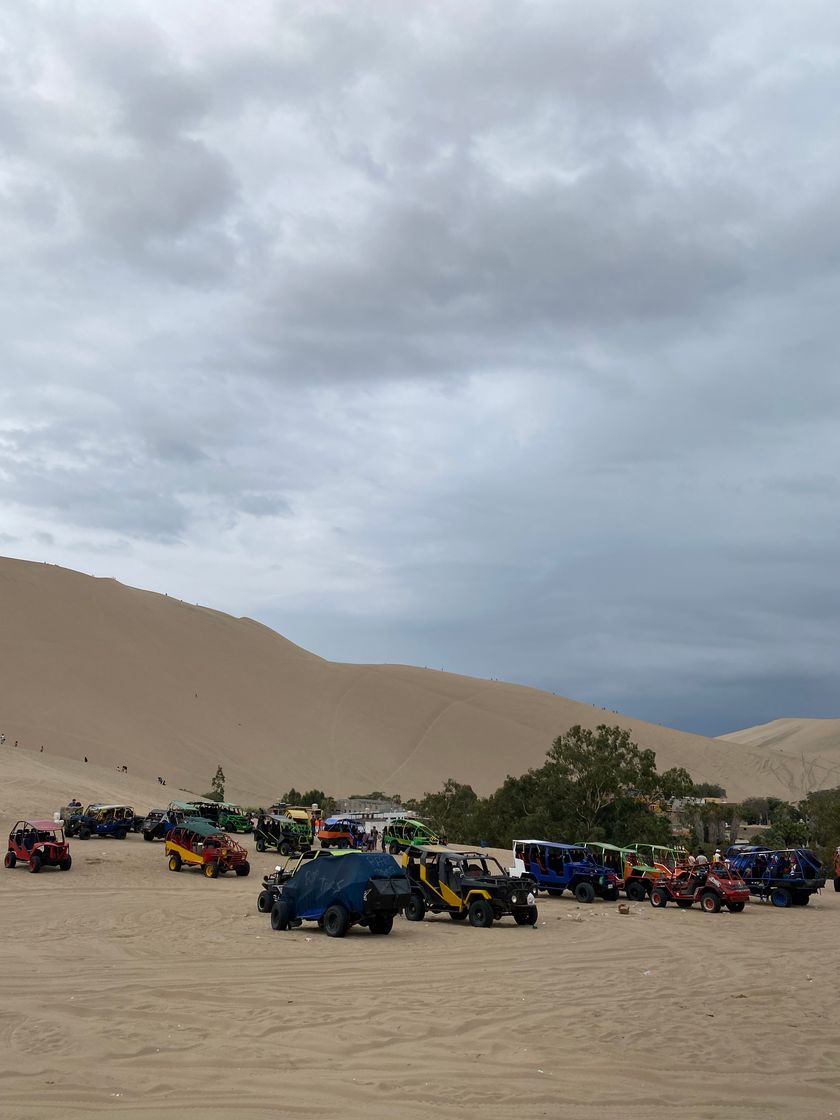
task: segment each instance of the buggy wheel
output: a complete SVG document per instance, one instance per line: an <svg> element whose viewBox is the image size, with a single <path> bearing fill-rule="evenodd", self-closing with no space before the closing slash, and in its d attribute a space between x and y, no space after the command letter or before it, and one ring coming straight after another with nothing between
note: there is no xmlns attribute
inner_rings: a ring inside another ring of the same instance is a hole
<svg viewBox="0 0 840 1120"><path fill-rule="evenodd" d="M389 913L384 914L376 914L371 917L369 921L369 929L372 934L377 935L386 935L391 933L393 926L393 915Z"/></svg>
<svg viewBox="0 0 840 1120"><path fill-rule="evenodd" d="M80 840L88 840L91 835L90 829L85 826L80 827L78 835Z"/></svg>
<svg viewBox="0 0 840 1120"><path fill-rule="evenodd" d="M119 829L114 833L116 840L122 840L126 839L127 833L126 829Z"/></svg>
<svg viewBox="0 0 840 1120"><path fill-rule="evenodd" d="M279 853L285 857L289 857L293 854L293 850L291 844L287 841L283 841L279 846Z"/></svg>
<svg viewBox="0 0 840 1120"><path fill-rule="evenodd" d="M582 881L575 885L574 892L575 898L581 903L587 904L593 902L595 898L595 891L593 885L587 881Z"/></svg>
<svg viewBox="0 0 840 1120"><path fill-rule="evenodd" d="M647 890L640 880L631 880L626 886L625 890L626 896L630 901L639 902L644 900L647 894Z"/></svg>
<svg viewBox="0 0 840 1120"><path fill-rule="evenodd" d="M464 909L460 911L450 911L449 914L450 917L453 921L460 922L464 921L467 917L467 913Z"/></svg>
<svg viewBox="0 0 840 1120"><path fill-rule="evenodd" d="M176 853L172 853L169 858L168 865L170 871L177 872L181 871L182 862L180 856Z"/></svg>
<svg viewBox="0 0 840 1120"><path fill-rule="evenodd" d="M34 874L39 872L41 868L41 860L40 856L36 854L32 854L29 863L29 871Z"/></svg>
<svg viewBox="0 0 840 1120"><path fill-rule="evenodd" d="M470 906L468 912L468 917L471 925L478 928L488 928L492 927L494 919L493 908L488 900L480 898L474 901Z"/></svg>
<svg viewBox="0 0 840 1120"><path fill-rule="evenodd" d="M718 913L721 908L721 902L718 896L712 890L707 890L702 893L700 900L701 908L708 913Z"/></svg>
<svg viewBox="0 0 840 1120"><path fill-rule="evenodd" d="M546 892L549 896L558 897L558 898L562 896L564 892L564 888L546 888Z"/></svg>
<svg viewBox="0 0 840 1120"><path fill-rule="evenodd" d="M7 869L11 869L15 867L16 863L16 856L13 851L9 850L6 854L4 858L4 865Z"/></svg>
<svg viewBox="0 0 840 1120"><path fill-rule="evenodd" d="M271 928L276 931L284 931L288 929L290 924L289 907L288 903L281 899L272 906L270 918Z"/></svg>
<svg viewBox="0 0 840 1120"><path fill-rule="evenodd" d="M408 921L418 922L424 919L426 911L425 901L419 893L412 892L406 905L404 913Z"/></svg>
<svg viewBox="0 0 840 1120"><path fill-rule="evenodd" d="M217 861L209 861L203 865L204 875L209 878L217 878L219 874L219 865Z"/></svg>
<svg viewBox="0 0 840 1120"><path fill-rule="evenodd" d="M770 899L773 905L782 908L790 906L792 901L790 892L785 888L776 888L771 891Z"/></svg>
<svg viewBox="0 0 840 1120"><path fill-rule="evenodd" d="M250 872L250 864L246 861L234 868L237 877L247 877Z"/></svg>
<svg viewBox="0 0 840 1120"><path fill-rule="evenodd" d="M392 840L389 845L388 850L391 855L398 855L400 852L400 846L398 842Z"/></svg>
<svg viewBox="0 0 840 1120"><path fill-rule="evenodd" d="M794 906L805 906L809 904L810 896L807 892L795 892L792 900Z"/></svg>
<svg viewBox="0 0 840 1120"><path fill-rule="evenodd" d="M155 839L151 832L145 831L143 833L143 837L145 841L151 842Z"/></svg>
<svg viewBox="0 0 840 1120"><path fill-rule="evenodd" d="M840 876L838 876L833 879L835 893L836 892L840 893Z"/></svg>
<svg viewBox="0 0 840 1120"><path fill-rule="evenodd" d="M255 843L256 850L259 852L265 852L266 848L265 842L261 839L257 839Z"/></svg>
<svg viewBox="0 0 840 1120"><path fill-rule="evenodd" d="M60 861L59 866L60 871L64 872L70 870L72 863L72 858L69 854L64 860Z"/></svg>
<svg viewBox="0 0 840 1120"><path fill-rule="evenodd" d="M339 904L334 904L325 911L323 918L324 925L323 927L326 934L331 937L344 937L349 927L349 915L345 908Z"/></svg>
<svg viewBox="0 0 840 1120"><path fill-rule="evenodd" d="M726 904L729 911L733 913L739 913L743 911L745 907L745 902L741 901L737 901L733 902L729 902Z"/></svg>
<svg viewBox="0 0 840 1120"><path fill-rule="evenodd" d="M272 894L266 890L262 890L258 896L257 903L257 910L261 913L267 913L271 911L272 907Z"/></svg>
<svg viewBox="0 0 840 1120"><path fill-rule="evenodd" d="M667 905L668 899L667 893L661 888L656 887L651 891L650 898L650 904L656 908L663 908Z"/></svg>
<svg viewBox="0 0 840 1120"><path fill-rule="evenodd" d="M513 911L514 922L518 925L536 925L538 918L538 911L537 906L533 905L526 908Z"/></svg>

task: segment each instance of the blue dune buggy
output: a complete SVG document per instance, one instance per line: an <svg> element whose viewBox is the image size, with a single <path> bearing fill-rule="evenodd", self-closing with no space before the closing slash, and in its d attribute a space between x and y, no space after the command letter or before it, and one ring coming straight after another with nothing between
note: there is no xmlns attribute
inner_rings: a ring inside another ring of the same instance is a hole
<svg viewBox="0 0 840 1120"><path fill-rule="evenodd" d="M573 845L542 840L513 840L513 865L510 870L512 876L531 875L536 881L538 888L558 897L568 889L580 903L591 903L596 896L612 902L619 898L620 880L615 870L596 863L590 851L582 845Z"/></svg>
<svg viewBox="0 0 840 1120"><path fill-rule="evenodd" d="M368 853L347 849L333 851L331 858L317 858L299 864L293 875L284 883L276 885L274 902L271 909L271 927L277 931L299 926L303 920L314 921L331 937L343 937L351 926L356 924L367 927L372 934L386 935L391 932L395 916L403 910L412 895L408 878L391 855L383 853Z"/></svg>
<svg viewBox="0 0 840 1120"><path fill-rule="evenodd" d="M807 849L793 849L779 850L756 846L732 846L726 853L731 868L739 873L749 887L751 894L778 907L803 906L808 904L812 895L825 886L826 878L823 865L814 853Z"/></svg>

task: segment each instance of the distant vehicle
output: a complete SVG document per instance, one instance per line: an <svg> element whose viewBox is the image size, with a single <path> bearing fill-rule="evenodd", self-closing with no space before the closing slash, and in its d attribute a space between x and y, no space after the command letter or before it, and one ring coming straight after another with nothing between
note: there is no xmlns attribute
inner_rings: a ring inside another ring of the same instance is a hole
<svg viewBox="0 0 840 1120"><path fill-rule="evenodd" d="M257 899L257 911L270 913L273 905L280 897L280 888L299 870L313 860L324 857L329 857L340 854L340 849L311 849L302 853L298 859L290 864L288 860L284 866L276 866L273 872L263 876L263 885Z"/></svg>
<svg viewBox="0 0 840 1120"><path fill-rule="evenodd" d="M38 873L42 867L51 866L63 871L71 870L72 860L62 826L51 820L39 820L31 821L19 820L14 826L9 834L7 852L4 858L4 866L8 869L14 868L17 863L26 863L31 873Z"/></svg>
<svg viewBox="0 0 840 1120"><path fill-rule="evenodd" d="M384 825L382 832L385 846L392 855L397 855L409 847L418 845L437 844L441 842L440 836L426 824L412 818L393 818Z"/></svg>
<svg viewBox="0 0 840 1120"><path fill-rule="evenodd" d="M779 907L804 906L808 904L812 895L825 886L826 878L822 863L814 853L807 849L774 849L758 846L728 848L726 854L732 868L743 878L752 894Z"/></svg>
<svg viewBox="0 0 840 1120"><path fill-rule="evenodd" d="M350 818L333 816L325 820L317 835L322 847L356 848L361 844L364 833L364 828L360 823Z"/></svg>
<svg viewBox="0 0 840 1120"><path fill-rule="evenodd" d="M224 831L247 833L252 832L252 823L250 817L243 808L232 803L214 801L210 799L197 799L187 804L193 808L204 818L218 824Z"/></svg>
<svg viewBox="0 0 840 1120"><path fill-rule="evenodd" d="M150 842L155 839L164 838L166 834L172 826L168 818L166 809L150 809L143 822L141 831L145 840Z"/></svg>
<svg viewBox="0 0 840 1120"><path fill-rule="evenodd" d="M597 863L589 850L584 846L532 839L528 840L513 840L513 865L509 871L515 879L527 874L534 879L538 888L559 897L568 889L580 903L592 903L597 896L612 902L619 898L619 878L615 871Z"/></svg>
<svg viewBox="0 0 840 1120"><path fill-rule="evenodd" d="M535 925L538 919L535 880L527 874L513 879L493 857L483 852L461 852L440 845L411 848L403 852L402 863L412 887L412 894L405 911L406 918L411 921L422 921L427 911L449 914L454 921L468 919L472 926L488 928L505 915L511 915L517 925Z"/></svg>
<svg viewBox="0 0 840 1120"><path fill-rule="evenodd" d="M141 829L144 839L149 842L159 839L164 839L171 828L189 818L196 818L199 814L195 808L184 803L173 802L165 809L150 809L142 824Z"/></svg>
<svg viewBox="0 0 840 1120"><path fill-rule="evenodd" d="M269 812L288 817L309 827L311 839L315 839L312 808L296 805L291 805L285 802L279 801L269 806Z"/></svg>
<svg viewBox="0 0 840 1120"><path fill-rule="evenodd" d="M309 850L311 840L311 830L305 823L280 814L259 814L254 829L255 846L257 851L262 852L269 848L274 848L281 854L288 857L295 852Z"/></svg>
<svg viewBox="0 0 840 1120"><path fill-rule="evenodd" d="M68 837L77 836L81 840L87 840L93 835L118 839L125 839L129 831L133 831L135 814L133 807L122 805L108 805L94 804L88 806L82 814L65 822L65 831Z"/></svg>
<svg viewBox="0 0 840 1120"><path fill-rule="evenodd" d="M222 830L215 823L200 817L186 819L171 829L166 838L165 848L169 869L174 872L179 872L183 866L201 868L206 877L213 878L232 870L238 876L247 876L251 870L245 849Z"/></svg>
<svg viewBox="0 0 840 1120"><path fill-rule="evenodd" d="M688 851L684 848L674 848L661 845L638 843L630 846L627 850L637 854L645 865L654 867L664 875L672 875L677 868L684 868L688 866Z"/></svg>
<svg viewBox="0 0 840 1120"><path fill-rule="evenodd" d="M279 897L271 908L271 927L276 930L284 930L301 925L301 921L316 921L329 937L343 937L353 925L358 924L368 928L373 935L390 935L395 916L404 908L411 895L410 884L394 858L387 854L346 850L337 852L327 859L314 858L304 863L279 890Z"/></svg>

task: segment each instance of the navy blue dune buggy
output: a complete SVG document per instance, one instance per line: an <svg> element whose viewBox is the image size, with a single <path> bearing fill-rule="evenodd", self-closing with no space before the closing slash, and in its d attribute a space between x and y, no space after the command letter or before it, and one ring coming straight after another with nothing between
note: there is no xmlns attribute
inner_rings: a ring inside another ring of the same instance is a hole
<svg viewBox="0 0 840 1120"><path fill-rule="evenodd" d="M726 855L730 862L731 868L739 873L749 887L751 894L778 907L803 906L808 904L811 896L825 886L826 878L823 865L814 853L806 849L776 850L764 847L752 846L746 847L738 845L728 849Z"/></svg>
<svg viewBox="0 0 840 1120"><path fill-rule="evenodd" d="M366 853L350 849L334 851L331 858L313 859L300 865L289 880L276 886L276 897L271 910L271 927L277 931L299 926L303 920L314 921L331 937L343 937L352 925L366 926L373 934L388 935L391 931L395 916L403 910L412 895L409 880L392 856L384 853Z"/></svg>

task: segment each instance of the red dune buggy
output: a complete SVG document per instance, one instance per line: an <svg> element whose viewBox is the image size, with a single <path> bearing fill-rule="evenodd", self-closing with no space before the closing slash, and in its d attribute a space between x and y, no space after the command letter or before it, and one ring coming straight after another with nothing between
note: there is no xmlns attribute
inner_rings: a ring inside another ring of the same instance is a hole
<svg viewBox="0 0 840 1120"><path fill-rule="evenodd" d="M695 903L699 903L701 909L709 913L718 913L724 905L732 913L742 912L750 896L749 888L739 875L720 863L678 870L670 879L660 878L652 888L650 898L651 905L657 908L664 908L668 902L674 902L679 908L689 908Z"/></svg>
<svg viewBox="0 0 840 1120"><path fill-rule="evenodd" d="M3 863L7 869L14 868L18 862L27 863L31 873L38 873L43 865L57 867L62 871L70 870L72 861L62 827L51 820L31 821L20 820L14 826L9 836L7 852Z"/></svg>

